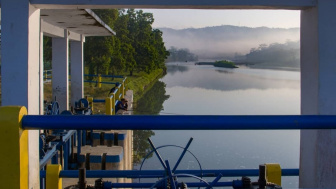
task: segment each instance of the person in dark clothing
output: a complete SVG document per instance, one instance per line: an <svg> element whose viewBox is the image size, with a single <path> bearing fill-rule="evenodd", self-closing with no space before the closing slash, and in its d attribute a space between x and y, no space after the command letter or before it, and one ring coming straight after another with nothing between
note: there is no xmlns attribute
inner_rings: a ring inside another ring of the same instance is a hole
<svg viewBox="0 0 336 189"><path fill-rule="evenodd" d="M115 111L117 115L121 115L126 111L127 111L128 104L126 103L129 102L125 99L123 98L119 101L118 101L115 107Z"/></svg>
<svg viewBox="0 0 336 189"><path fill-rule="evenodd" d="M118 81L113 88L112 87L108 95L108 97L111 93L115 93L114 92L117 88L117 86L118 88L120 84Z"/></svg>

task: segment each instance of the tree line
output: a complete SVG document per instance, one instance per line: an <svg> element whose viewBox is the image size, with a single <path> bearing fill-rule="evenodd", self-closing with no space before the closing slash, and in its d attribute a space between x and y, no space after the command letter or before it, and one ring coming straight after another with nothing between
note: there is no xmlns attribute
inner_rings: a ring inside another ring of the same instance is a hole
<svg viewBox="0 0 336 189"><path fill-rule="evenodd" d="M294 67L299 67L300 59L300 45L299 41L287 41L286 43L282 44L277 43L273 43L269 45L264 44L260 44L258 48L251 48L250 53L246 54L246 62L249 63L257 64L262 63L266 63L270 65L270 66L274 65Z"/></svg>
<svg viewBox="0 0 336 189"><path fill-rule="evenodd" d="M172 46L169 50L168 49L170 55L169 56L166 61L167 62L175 62L180 61L178 62L191 61L196 61L198 60L198 56L190 52L190 50L186 48L182 48L178 49L178 48Z"/></svg>
<svg viewBox="0 0 336 189"><path fill-rule="evenodd" d="M127 9L106 9L102 10L93 10L106 24L116 32L116 36L92 37L86 37L86 41L84 44L84 62L89 74L118 74L127 71L132 76L134 71L144 71L149 73L153 70L160 68L165 69L165 59L169 56L169 52L165 48L162 36L162 31L152 28L154 18L152 13L146 13L141 10ZM47 68L51 61L51 42L50 38L44 38L44 60Z"/></svg>

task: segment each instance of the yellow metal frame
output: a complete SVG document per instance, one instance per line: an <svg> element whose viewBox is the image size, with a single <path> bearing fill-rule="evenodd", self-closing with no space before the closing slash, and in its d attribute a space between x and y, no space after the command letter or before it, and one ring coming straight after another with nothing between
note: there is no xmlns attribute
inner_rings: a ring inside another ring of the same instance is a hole
<svg viewBox="0 0 336 189"><path fill-rule="evenodd" d="M91 106L92 114L94 109L93 106L93 97L86 97L87 101L88 100L90 108Z"/></svg>
<svg viewBox="0 0 336 189"><path fill-rule="evenodd" d="M112 98L110 97L106 97L105 101L106 115L112 115Z"/></svg>
<svg viewBox="0 0 336 189"><path fill-rule="evenodd" d="M270 163L266 164L265 163L266 169L266 176L267 182L271 182L277 185L281 186L281 176L282 174L280 164Z"/></svg>
<svg viewBox="0 0 336 189"><path fill-rule="evenodd" d="M98 74L98 88L101 88L102 84L101 81L102 83L102 78L100 74Z"/></svg>
<svg viewBox="0 0 336 189"><path fill-rule="evenodd" d="M62 178L59 177L60 173L60 172L62 169L61 165L57 164L48 164L46 170L46 189L62 189Z"/></svg>
<svg viewBox="0 0 336 189"><path fill-rule="evenodd" d="M28 189L28 136L28 131L21 128L21 122L24 115L27 115L27 108L20 106L8 106L6 107L0 107L0 151L1 149L0 158L0 178L1 188L20 189Z"/></svg>

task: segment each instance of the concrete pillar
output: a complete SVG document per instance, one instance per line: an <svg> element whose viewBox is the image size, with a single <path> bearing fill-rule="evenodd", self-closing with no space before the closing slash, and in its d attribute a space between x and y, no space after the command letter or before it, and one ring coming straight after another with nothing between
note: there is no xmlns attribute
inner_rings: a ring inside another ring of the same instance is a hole
<svg viewBox="0 0 336 189"><path fill-rule="evenodd" d="M83 40L79 41L70 41L71 55L70 54L71 62L71 105L75 107L75 102L84 97L84 78L83 80L84 74L84 69L83 50ZM83 36L82 39L84 38Z"/></svg>
<svg viewBox="0 0 336 189"><path fill-rule="evenodd" d="M336 7L336 1L330 0L319 0L317 7L301 11L301 114L306 115L336 115L336 87L335 83L336 79L336 12L334 11ZM334 179L336 176L336 161L335 157L336 155L336 130L311 130L309 131L301 131L300 145L300 173L299 188L330 188L335 187Z"/></svg>
<svg viewBox="0 0 336 189"><path fill-rule="evenodd" d="M60 108L60 112L64 111L69 109L69 85L68 87L69 82L68 73L69 73L68 48L69 44L68 35L68 31L64 29L64 38L60 38L54 37L52 39L52 88L53 100L56 96L56 100L58 101Z"/></svg>
<svg viewBox="0 0 336 189"><path fill-rule="evenodd" d="M43 80L44 74L44 69L43 52L43 33L40 29L40 49L39 53L40 57L39 66L39 114L42 115L44 114L44 78Z"/></svg>
<svg viewBox="0 0 336 189"><path fill-rule="evenodd" d="M28 110L28 114L39 114L39 96L37 93L39 90L39 46L40 33L39 29L40 19L40 10L34 7L26 0L1 0L2 16L1 21L2 29L1 33L2 47L1 53L2 63L2 87L2 106L13 105L17 105L26 106ZM39 168L38 131L29 131L28 135L29 161L29 181L28 188L39 188Z"/></svg>

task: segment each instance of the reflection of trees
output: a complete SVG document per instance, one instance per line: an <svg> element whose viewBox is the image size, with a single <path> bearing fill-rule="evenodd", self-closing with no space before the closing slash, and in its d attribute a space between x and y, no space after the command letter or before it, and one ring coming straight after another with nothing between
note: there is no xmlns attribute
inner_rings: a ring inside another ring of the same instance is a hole
<svg viewBox="0 0 336 189"><path fill-rule="evenodd" d="M189 70L190 69L186 66L173 65L169 65L168 67L167 65L167 72L171 74L175 74L177 72L185 72Z"/></svg>
<svg viewBox="0 0 336 189"><path fill-rule="evenodd" d="M166 94L165 85L166 84L160 81L157 81L152 87L150 90L145 93L142 98L138 100L134 114L141 115L157 115L163 109L163 105L164 101L168 99L170 96Z"/></svg>
<svg viewBox="0 0 336 189"><path fill-rule="evenodd" d="M148 143L147 139L156 134L151 130L137 130L133 132L133 149L134 153L133 162L136 163L140 163L140 162L151 150L151 148L149 142ZM150 157L153 155L151 154L149 157Z"/></svg>
<svg viewBox="0 0 336 189"><path fill-rule="evenodd" d="M165 83L161 82L162 81L157 81L152 87L151 89L144 94L142 98L138 100L137 105L135 109L134 114L141 115L157 115L163 109L163 105L164 101L168 99L170 96L165 94L167 93L166 92L165 87L166 87ZM133 136L134 153L134 157L133 159L134 163L139 163L145 155L151 151L151 148L147 140L147 139L156 134L151 130L137 130L139 131L134 131Z"/></svg>

